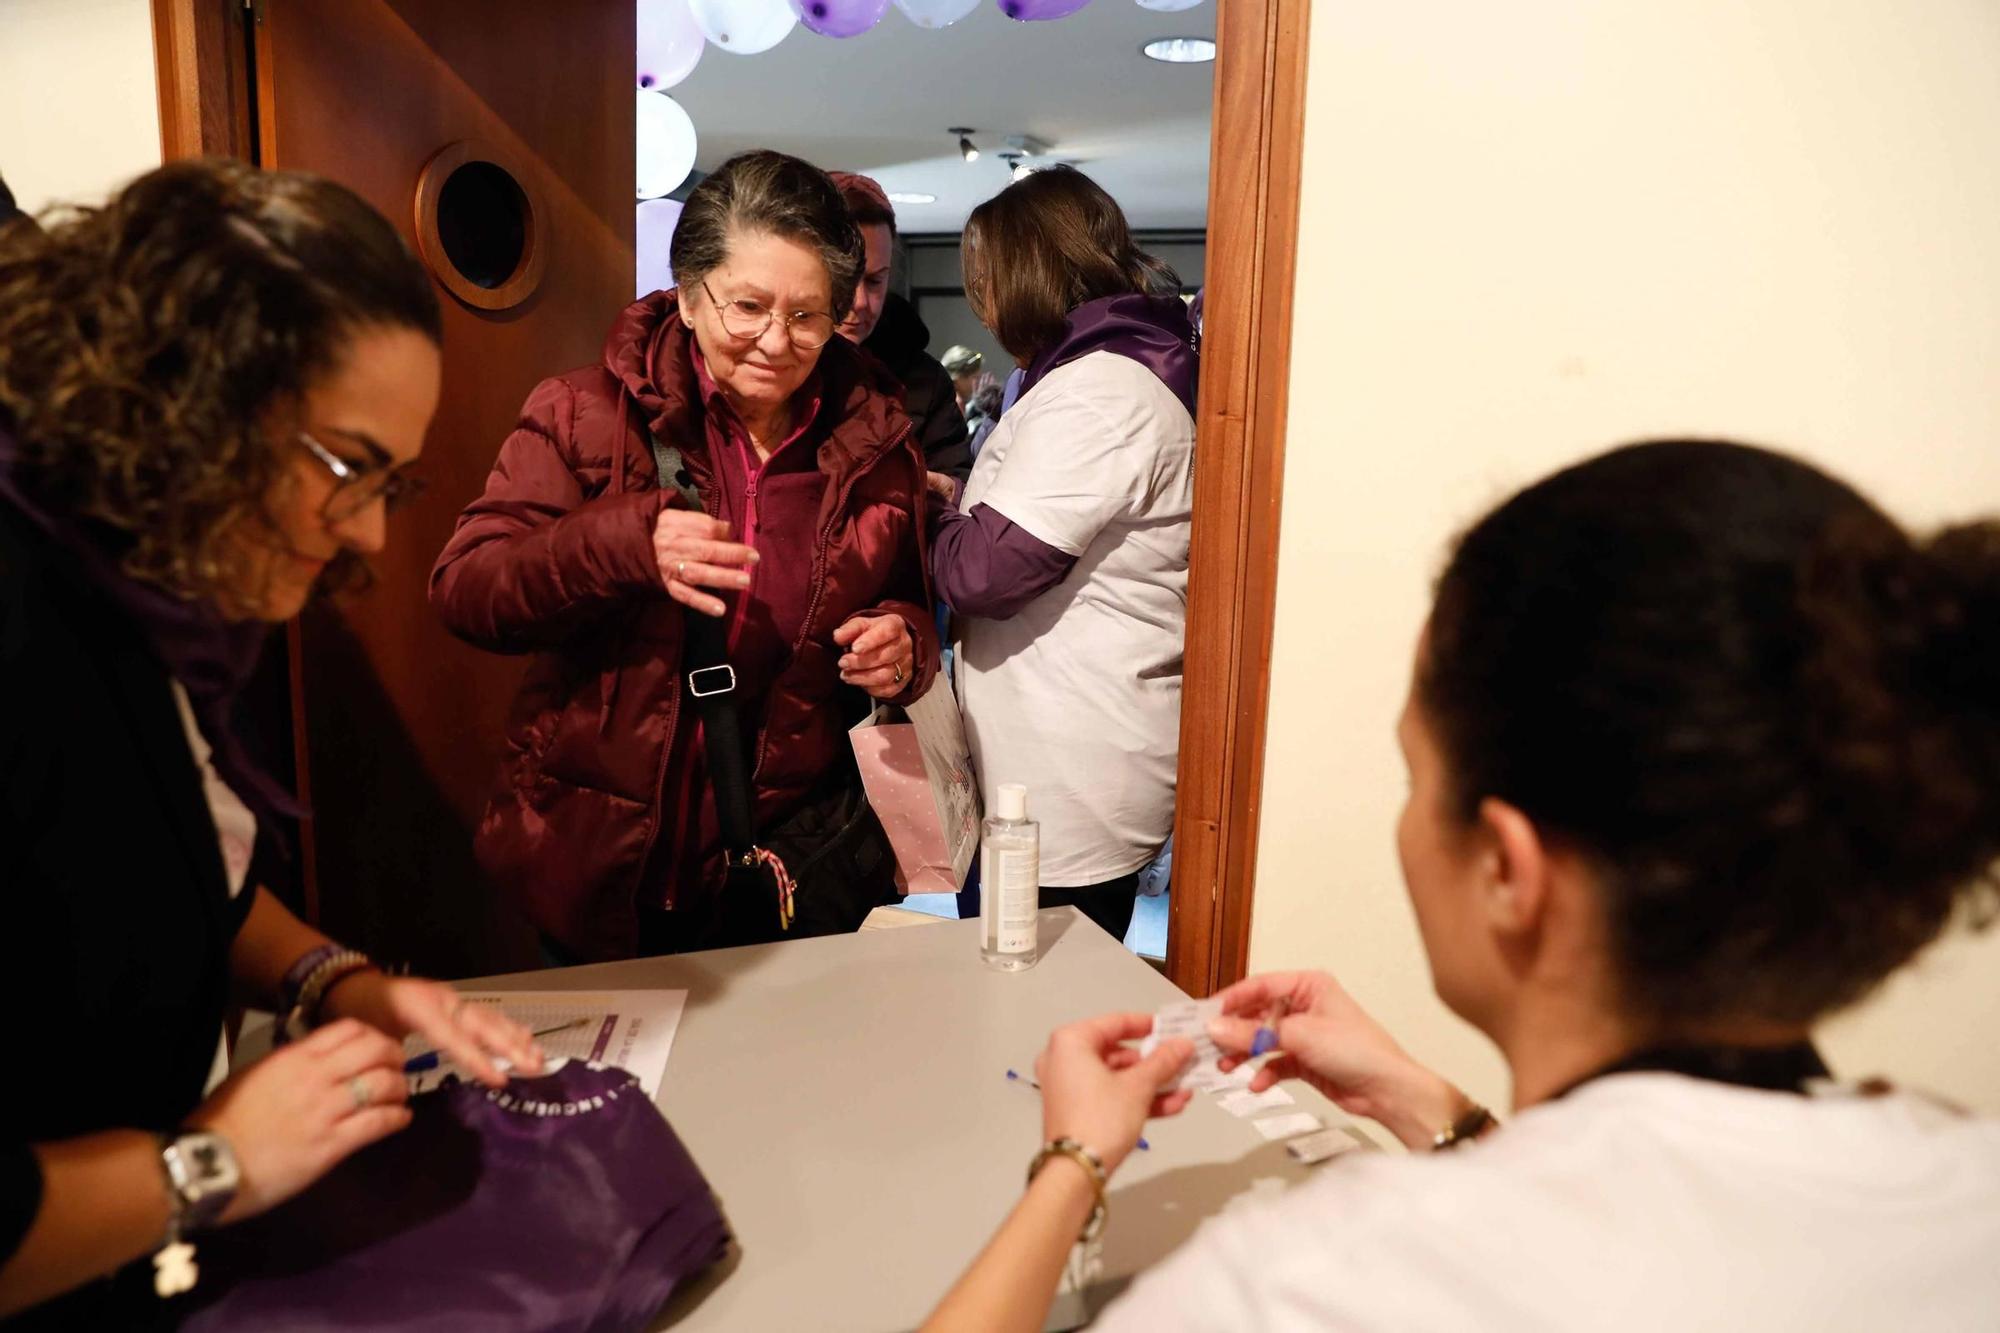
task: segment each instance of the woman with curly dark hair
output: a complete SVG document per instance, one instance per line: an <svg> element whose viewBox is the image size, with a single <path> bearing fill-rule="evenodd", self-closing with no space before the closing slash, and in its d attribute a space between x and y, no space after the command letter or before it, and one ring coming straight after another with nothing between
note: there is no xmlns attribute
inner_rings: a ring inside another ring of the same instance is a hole
<svg viewBox="0 0 2000 1333"><path fill-rule="evenodd" d="M346 189L320 179L217 161L175 164L139 178L106 205L0 235L0 683L0 888L8 925L0 956L0 1007L19 1018L9 1035L12 1090L0 1103L0 1314L32 1327L129 1327L172 1318L200 1230L258 1214L303 1188L353 1151L407 1124L399 1039L418 1031L488 1083L504 1081L493 1057L539 1068L529 1034L494 1014L458 1010L450 987L386 974L308 927L248 877L254 841L294 805L231 730L232 703L269 629L384 541L385 514L403 496L438 397L440 318L429 280L387 222ZM300 1039L220 1086L222 1017L232 995L280 1010Z"/></svg>

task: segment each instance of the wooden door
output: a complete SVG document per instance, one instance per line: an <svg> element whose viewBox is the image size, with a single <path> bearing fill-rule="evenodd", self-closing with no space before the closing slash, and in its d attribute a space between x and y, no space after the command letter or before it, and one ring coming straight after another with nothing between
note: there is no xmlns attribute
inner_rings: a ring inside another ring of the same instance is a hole
<svg viewBox="0 0 2000 1333"><path fill-rule="evenodd" d="M416 206L428 163L496 159L516 180L532 210L525 235L539 257L516 272L440 282L445 309L445 390L421 465L429 492L393 519L388 550L375 560L376 587L307 616L291 630L302 753L300 769L314 812L304 838L311 906L327 931L382 958L450 977L534 963L526 925L486 889L470 856L471 833L497 769L501 724L521 663L476 651L450 638L426 603L427 575L463 504L477 493L525 395L542 377L597 360L608 323L634 295L633 93L634 7L630 0L260 0L256 7L254 76L258 145L263 166L319 172L358 190L417 241Z"/></svg>

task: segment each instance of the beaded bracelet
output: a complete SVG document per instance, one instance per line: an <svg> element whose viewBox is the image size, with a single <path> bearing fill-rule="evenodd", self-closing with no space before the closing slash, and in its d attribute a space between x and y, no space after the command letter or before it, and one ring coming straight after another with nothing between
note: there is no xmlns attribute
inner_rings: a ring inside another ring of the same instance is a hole
<svg viewBox="0 0 2000 1333"><path fill-rule="evenodd" d="M324 962L342 951L341 945L328 942L311 949L299 957L285 973L279 987L279 1012L287 1014L298 1008L299 1000L305 983Z"/></svg>
<svg viewBox="0 0 2000 1333"><path fill-rule="evenodd" d="M357 972L377 969L377 965L364 954L357 951L336 948L317 960L298 987L296 1000L281 1026L289 1037L298 1038L318 1025L320 1007L327 992L336 984Z"/></svg>
<svg viewBox="0 0 2000 1333"><path fill-rule="evenodd" d="M1065 1156L1078 1163L1090 1178L1095 1194L1093 1209L1078 1239L1080 1244L1094 1241L1101 1233L1108 1215L1106 1193L1108 1174L1099 1156L1073 1138L1063 1137L1046 1143L1032 1160L1027 1173L1027 1181L1031 1185L1044 1164L1054 1156Z"/></svg>

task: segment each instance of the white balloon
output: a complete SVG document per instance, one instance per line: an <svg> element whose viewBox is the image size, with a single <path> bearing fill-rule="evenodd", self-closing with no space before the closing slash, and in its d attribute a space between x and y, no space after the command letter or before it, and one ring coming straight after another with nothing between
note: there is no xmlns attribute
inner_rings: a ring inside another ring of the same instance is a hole
<svg viewBox="0 0 2000 1333"><path fill-rule="evenodd" d="M786 37L798 22L797 15L786 0L689 0L689 8L697 24L710 43L734 54L751 55L771 49Z"/></svg>
<svg viewBox="0 0 2000 1333"><path fill-rule="evenodd" d="M912 23L921 28L936 29L948 26L968 16L982 0L893 0L896 5Z"/></svg>
<svg viewBox="0 0 2000 1333"><path fill-rule="evenodd" d="M639 89L636 93L636 182L638 199L648 199L666 195L682 184L693 169L696 156L696 138L693 124L685 111L667 94Z"/></svg>
<svg viewBox="0 0 2000 1333"><path fill-rule="evenodd" d="M1139 6L1152 11L1169 13L1185 11L1196 7L1205 0L1135 0Z"/></svg>
<svg viewBox="0 0 2000 1333"><path fill-rule="evenodd" d="M638 202L635 223L635 253L638 297L643 297L656 290L666 290L674 286L671 264L671 243L673 232L685 206L681 202L669 199L651 199Z"/></svg>
<svg viewBox="0 0 2000 1333"><path fill-rule="evenodd" d="M693 19L686 0L640 0L636 17L637 86L658 90L674 87L692 72L706 47L705 36Z"/></svg>

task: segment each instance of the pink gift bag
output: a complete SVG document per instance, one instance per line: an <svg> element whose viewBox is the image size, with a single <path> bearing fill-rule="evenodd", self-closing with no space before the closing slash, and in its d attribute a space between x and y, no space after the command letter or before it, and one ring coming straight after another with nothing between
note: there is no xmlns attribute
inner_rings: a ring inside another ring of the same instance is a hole
<svg viewBox="0 0 2000 1333"><path fill-rule="evenodd" d="M980 823L979 801L961 716L947 679L941 674L929 690L904 711L882 705L849 732L869 802L886 831L897 862L896 882L900 893L956 892L962 887L978 847Z"/></svg>

